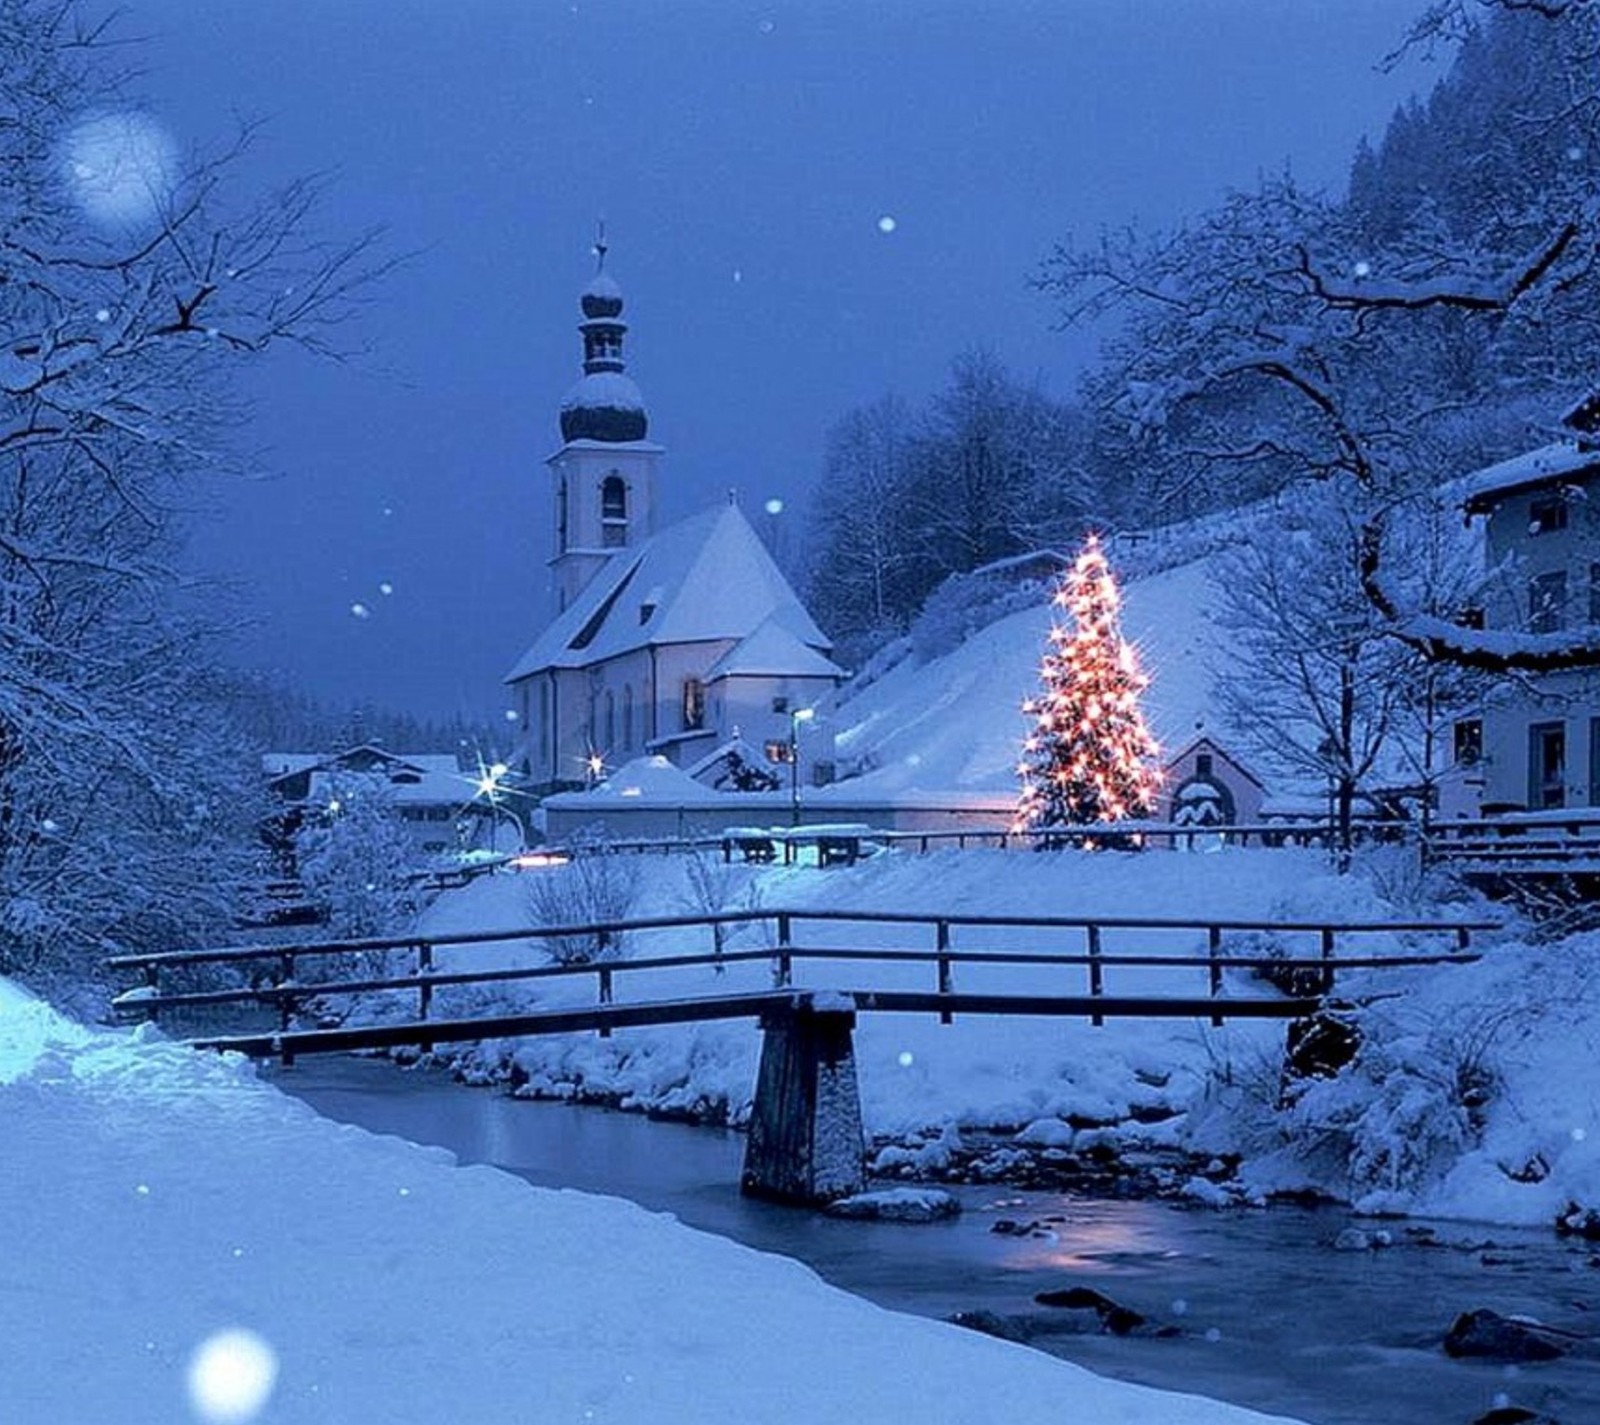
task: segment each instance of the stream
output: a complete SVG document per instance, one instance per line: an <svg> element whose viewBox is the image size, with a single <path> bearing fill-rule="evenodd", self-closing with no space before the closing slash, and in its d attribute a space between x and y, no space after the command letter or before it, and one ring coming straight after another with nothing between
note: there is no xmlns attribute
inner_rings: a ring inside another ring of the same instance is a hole
<svg viewBox="0 0 1600 1425"><path fill-rule="evenodd" d="M1499 1403L1537 1409L1565 1425L1600 1424L1600 1254L1595 1246L1539 1232L1474 1224L1358 1221L1342 1209L1277 1206L1259 1211L1218 1211L1155 1201L1106 1201L989 1186L952 1188L965 1210L954 1222L920 1225L844 1221L745 1198L738 1191L743 1135L602 1109L526 1101L458 1085L442 1072L399 1069L381 1060L325 1058L262 1072L329 1118L451 1150L463 1161L495 1164L536 1184L625 1197L697 1228L805 1262L831 1283L889 1308L935 1317L973 1310L1031 1317L1047 1331L1030 1343L1106 1376L1214 1397L1324 1425L1468 1425ZM1458 1313L1480 1307L1529 1316L1590 1338L1563 1360L1517 1366L1449 1359L1438 1343ZM1180 1333L1165 1339L1063 1329L1086 1315L1036 1306L1035 1291L1088 1286ZM1332 1241L1351 1225L1389 1231L1394 1245L1374 1250L1336 1250ZM1040 1226L1024 1236L991 1230L1000 1220Z"/></svg>

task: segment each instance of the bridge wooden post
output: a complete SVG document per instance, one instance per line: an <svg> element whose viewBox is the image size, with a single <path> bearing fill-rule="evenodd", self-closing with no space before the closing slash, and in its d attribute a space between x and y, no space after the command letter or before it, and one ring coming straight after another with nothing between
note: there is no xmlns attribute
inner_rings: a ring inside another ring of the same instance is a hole
<svg viewBox="0 0 1600 1425"><path fill-rule="evenodd" d="M741 1181L743 1193L798 1204L821 1204L858 1192L864 1187L864 1141L852 1038L855 1015L852 1009L816 1008L803 996L793 1005L762 1015L763 1043Z"/></svg>

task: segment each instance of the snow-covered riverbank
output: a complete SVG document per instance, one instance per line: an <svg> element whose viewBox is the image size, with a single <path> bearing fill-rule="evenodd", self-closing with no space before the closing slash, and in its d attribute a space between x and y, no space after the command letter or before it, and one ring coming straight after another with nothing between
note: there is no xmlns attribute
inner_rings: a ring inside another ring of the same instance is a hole
<svg viewBox="0 0 1600 1425"><path fill-rule="evenodd" d="M1037 1148L1071 1150L1112 1139L1122 1146L1175 1146L1244 1162L1220 1194L1197 1182L1195 1192L1242 1203L1277 1190L1311 1190L1373 1209L1550 1226L1569 1206L1600 1207L1600 1098L1591 1068L1600 1056L1600 984L1586 971L1600 945L1594 934L1538 943L1522 928L1478 937L1479 963L1342 976L1339 987L1366 1038L1354 1068L1281 1103L1284 1027L1278 1023L1170 1021L961 1020L948 1027L922 1016L863 1015L855 1036L867 1131L895 1143L877 1160L880 1169L908 1163L936 1174L962 1129L1021 1129ZM848 870L717 868L723 904L940 913L1313 921L1507 917L1506 908L1439 896L1410 873L1403 849L1367 861L1354 876L1333 876L1317 851L1232 850L1208 854L1013 853L981 851L883 855ZM588 1096L646 1109L742 1119L753 1087L759 1039L748 1024L721 1023L482 1045L460 1061L469 1076L514 1076L527 1093ZM436 933L531 923L527 879L499 876L440 899L425 921ZM688 914L695 908L682 857L630 860L634 914ZM958 967L958 984L1019 990L1082 990L1081 969ZM1145 971L1107 968L1107 992L1204 993L1204 971ZM1192 954L1204 948L1194 933L1107 932L1105 948ZM957 946L1082 950L1079 931L1052 940L956 928ZM592 982L494 990L495 1002L588 1000ZM668 954L709 948L680 934L641 938L623 954ZM531 947L450 952L451 963L538 959L542 951ZM1237 953L1314 953L1315 938L1275 947L1248 933L1228 942ZM859 983L838 966L797 965L796 980L825 988ZM828 944L875 943L881 928L829 925ZM1345 938L1343 954L1404 949L1394 937ZM759 987L766 968L732 966L718 987ZM1230 971L1230 993L1268 993L1260 981ZM618 976L618 995L647 993L648 976ZM483 990L456 991L462 1010L484 1006ZM906 971L906 983L930 988L930 967ZM1449 940L1418 938L1409 948L1441 951Z"/></svg>
<svg viewBox="0 0 1600 1425"><path fill-rule="evenodd" d="M0 1115L9 1141L0 1181L0 1221L7 1224L0 1288L7 1305L0 1419L22 1422L357 1422L738 1422L841 1421L1056 1422L1067 1400L1079 1416L1109 1425L1243 1425L1269 1417L1222 1404L1114 1383L1021 1347L883 1310L826 1286L803 1266L697 1233L615 1199L539 1190L494 1169L456 1167L450 1155L329 1123L257 1079L248 1064L197 1055L146 1033L84 1031L0 981Z"/></svg>

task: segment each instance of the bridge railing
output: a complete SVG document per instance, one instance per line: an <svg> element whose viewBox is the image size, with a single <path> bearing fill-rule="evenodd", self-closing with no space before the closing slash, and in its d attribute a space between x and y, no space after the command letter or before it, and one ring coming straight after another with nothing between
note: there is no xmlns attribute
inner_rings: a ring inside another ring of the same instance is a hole
<svg viewBox="0 0 1600 1425"><path fill-rule="evenodd" d="M326 1013L334 1001L378 993L415 994L417 1022L433 1020L437 990L452 987L592 978L597 1005L614 1003L620 978L709 967L718 972L766 962L772 989L795 987L797 965L827 964L930 971L934 994L955 1003L957 967L1047 966L1082 971L1090 1000L1108 999L1107 970L1204 970L1214 1024L1223 1020L1226 971L1265 971L1302 994L1327 995L1338 971L1415 967L1470 960L1473 933L1498 928L1492 921L1288 921L1107 917L1035 917L763 908L693 916L654 917L437 936L238 946L114 957L108 968L137 972L142 982L114 1001L121 1013L152 1018L163 1012L231 1005L274 1009L283 1032L309 1004ZM437 962L440 951L472 951L539 941L568 942L579 936L602 948L597 956L576 963L447 967ZM762 933L761 946L622 958L611 951L625 936L660 932L690 934L715 928L752 927ZM221 965L250 980L214 988L165 990L163 974ZM822 944L796 935L830 925L864 926L872 945ZM1111 937L1203 941L1204 951L1108 948ZM1350 942L1381 937L1420 939L1429 947L1352 954ZM1032 942L1068 935L1078 947L1070 950L1022 948L992 939L994 932L1029 936ZM1237 936L1271 935L1276 954L1247 953ZM886 945L891 927L912 932L912 944ZM1309 954L1281 953L1290 937L1308 942ZM951 1023L954 1010L943 1006L939 1018ZM408 966L394 967L396 955L410 957ZM958 929L973 943L955 944ZM361 973L363 961L378 971Z"/></svg>

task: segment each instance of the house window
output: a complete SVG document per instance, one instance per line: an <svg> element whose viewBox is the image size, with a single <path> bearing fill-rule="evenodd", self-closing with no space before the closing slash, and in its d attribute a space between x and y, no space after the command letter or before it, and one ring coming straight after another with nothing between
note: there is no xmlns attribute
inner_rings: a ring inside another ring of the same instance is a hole
<svg viewBox="0 0 1600 1425"><path fill-rule="evenodd" d="M774 764L787 764L793 760L793 749L787 740L773 739L765 743L764 751L767 762Z"/></svg>
<svg viewBox="0 0 1600 1425"><path fill-rule="evenodd" d="M1528 804L1531 809L1559 808L1565 805L1565 757L1566 753L1565 726L1563 722L1532 724L1529 728L1529 789Z"/></svg>
<svg viewBox="0 0 1600 1425"><path fill-rule="evenodd" d="M605 547L621 547L626 545L628 521L626 484L620 476L613 472L603 480L600 491L601 505L602 542Z"/></svg>
<svg viewBox="0 0 1600 1425"><path fill-rule="evenodd" d="M1481 761L1483 732L1481 719L1465 719L1456 722L1453 727L1453 760L1456 765L1469 767L1477 765Z"/></svg>
<svg viewBox="0 0 1600 1425"><path fill-rule="evenodd" d="M787 714L789 711L789 699L784 696L777 696L772 699L771 707L774 714Z"/></svg>
<svg viewBox="0 0 1600 1425"><path fill-rule="evenodd" d="M1591 563L1589 574L1588 618L1591 624L1600 625L1600 563Z"/></svg>
<svg viewBox="0 0 1600 1425"><path fill-rule="evenodd" d="M686 731L698 730L703 726L705 713L705 691L703 683L698 679L690 678L685 680L683 687L683 726Z"/></svg>
<svg viewBox="0 0 1600 1425"><path fill-rule="evenodd" d="M1198 753L1195 760L1195 776L1207 779L1213 775L1213 758L1211 753Z"/></svg>
<svg viewBox="0 0 1600 1425"><path fill-rule="evenodd" d="M1530 503L1530 514L1529 533L1535 535L1549 533L1565 529L1568 521L1566 500L1559 494L1535 499Z"/></svg>
<svg viewBox="0 0 1600 1425"><path fill-rule="evenodd" d="M1563 626L1566 600L1566 571L1552 571L1533 578L1529 584L1529 605L1528 628L1531 633L1548 633L1557 631Z"/></svg>
<svg viewBox="0 0 1600 1425"><path fill-rule="evenodd" d="M1478 606L1469 606L1462 609L1457 620L1459 626L1464 629L1473 630L1483 630L1485 626L1485 610Z"/></svg>

